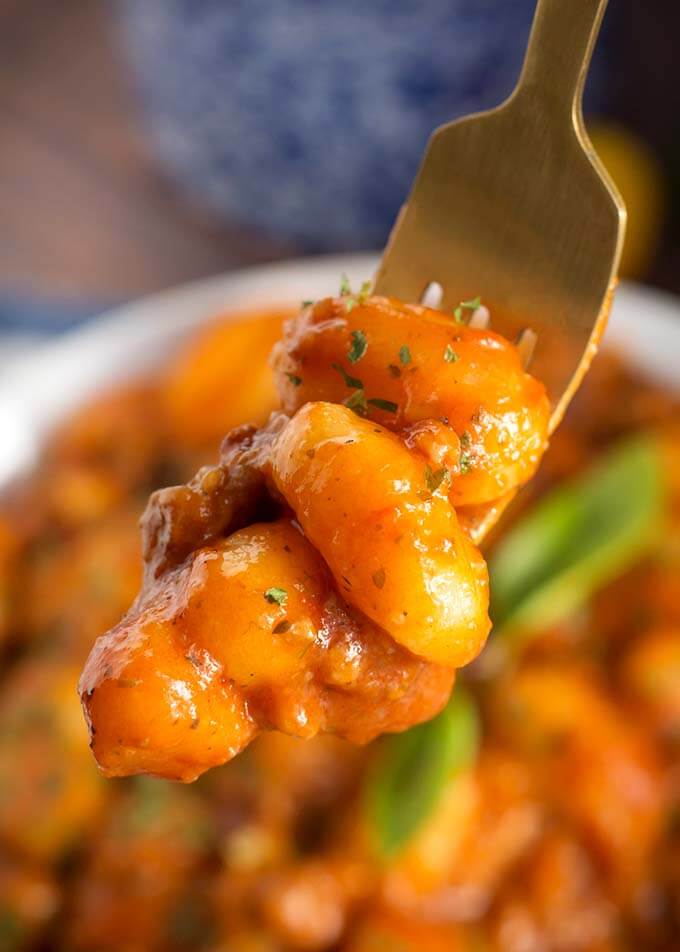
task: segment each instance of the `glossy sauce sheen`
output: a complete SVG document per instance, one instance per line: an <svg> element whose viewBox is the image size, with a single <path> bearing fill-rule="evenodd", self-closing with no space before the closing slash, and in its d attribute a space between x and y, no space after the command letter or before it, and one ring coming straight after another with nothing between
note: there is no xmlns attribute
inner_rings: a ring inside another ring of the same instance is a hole
<svg viewBox="0 0 680 952"><path fill-rule="evenodd" d="M343 297L321 302L292 322L273 359L285 410L260 429L244 427L225 439L219 466L201 471L189 485L155 493L145 515L145 583L138 600L120 624L95 644L80 683L95 755L103 771L113 777L142 771L187 781L236 755L264 728L307 737L326 731L359 743L431 718L447 702L456 669L474 659L489 633L487 572L484 561L459 522L455 506L491 502L531 476L545 447L549 409L542 386L523 371L515 347L491 332L471 329L435 312L380 298L351 303Z"/></svg>

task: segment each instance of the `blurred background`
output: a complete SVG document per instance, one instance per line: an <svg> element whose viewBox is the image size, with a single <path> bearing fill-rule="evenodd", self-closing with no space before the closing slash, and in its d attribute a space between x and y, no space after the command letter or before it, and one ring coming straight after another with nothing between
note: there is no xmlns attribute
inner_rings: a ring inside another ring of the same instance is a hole
<svg viewBox="0 0 680 952"><path fill-rule="evenodd" d="M113 303L219 271L303 253L380 247L411 180L430 130L439 122L497 103L509 92L519 70L534 0L324 0L201 0L0 0L0 335L25 335L66 328ZM598 150L624 194L631 214L623 274L660 287L680 292L680 90L676 62L680 9L674 0L612 0L587 92L588 123Z"/></svg>

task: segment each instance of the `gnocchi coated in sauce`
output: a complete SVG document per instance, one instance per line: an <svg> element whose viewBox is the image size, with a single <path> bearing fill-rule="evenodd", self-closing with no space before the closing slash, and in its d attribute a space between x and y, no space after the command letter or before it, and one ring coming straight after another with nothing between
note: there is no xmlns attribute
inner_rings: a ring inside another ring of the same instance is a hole
<svg viewBox="0 0 680 952"><path fill-rule="evenodd" d="M138 599L120 624L96 643L80 683L96 760L110 777L142 772L188 781L239 753L264 728L308 738L324 731L360 743L432 718L447 702L457 669L476 658L489 632L487 571L483 558L457 517L457 507L494 502L531 476L546 445L549 408L544 388L523 370L516 348L495 333L466 326L439 312L378 297L344 296L311 305L290 322L273 360L285 412L274 413L264 427L233 431L224 442L219 466L201 471L187 486L162 491L152 497L145 516L146 580Z"/></svg>

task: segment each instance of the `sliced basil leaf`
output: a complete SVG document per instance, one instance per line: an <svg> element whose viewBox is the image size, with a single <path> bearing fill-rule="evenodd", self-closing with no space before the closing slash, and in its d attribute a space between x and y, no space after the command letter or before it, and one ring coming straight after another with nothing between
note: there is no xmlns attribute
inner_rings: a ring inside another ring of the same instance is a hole
<svg viewBox="0 0 680 952"><path fill-rule="evenodd" d="M470 695L457 682L450 701L441 713L430 721L383 740L365 787L365 802L370 825L375 834L378 847L383 855L392 856L402 848L430 814L451 776L474 762L479 744L480 727L476 706Z"/></svg>
<svg viewBox="0 0 680 952"><path fill-rule="evenodd" d="M581 477L556 489L535 505L530 512L498 545L489 561L491 601L491 613L496 633L516 628L533 629L552 624L582 605L592 593L632 564L653 545L660 529L664 497L662 463L658 446L650 436L637 436L628 439L611 450Z"/></svg>
<svg viewBox="0 0 680 952"><path fill-rule="evenodd" d="M662 525L664 494L663 466L658 445L650 436L636 436L616 446L581 477L551 492L502 540L490 560L492 614L496 629L508 634L514 627L536 628L550 624L582 605L593 592L631 565L653 546ZM432 720L386 740L367 779L365 793L370 822L383 855L390 856L402 849L434 809L450 775L474 762L480 742L479 717L473 700L458 682L447 708Z"/></svg>

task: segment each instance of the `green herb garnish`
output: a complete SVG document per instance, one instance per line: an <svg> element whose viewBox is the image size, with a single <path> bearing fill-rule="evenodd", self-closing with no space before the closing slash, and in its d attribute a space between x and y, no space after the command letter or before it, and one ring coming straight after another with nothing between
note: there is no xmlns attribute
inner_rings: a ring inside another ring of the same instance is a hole
<svg viewBox="0 0 680 952"><path fill-rule="evenodd" d="M470 300L461 302L454 310L454 318L458 323L462 323L464 319L463 316L463 311L465 310L473 312L481 306L481 300L480 295Z"/></svg>
<svg viewBox="0 0 680 952"><path fill-rule="evenodd" d="M635 436L618 445L579 478L554 490L536 504L527 516L500 543L489 562L492 618L497 632L542 628L553 623L582 605L592 593L636 561L656 542L661 521L664 492L663 466L657 444L648 436Z"/></svg>
<svg viewBox="0 0 680 952"><path fill-rule="evenodd" d="M302 378L290 372L285 372L285 375L294 386L300 386L302 383Z"/></svg>
<svg viewBox="0 0 680 952"><path fill-rule="evenodd" d="M282 607L286 604L288 596L287 590L277 587L271 587L264 592L265 600L273 604L277 604Z"/></svg>
<svg viewBox="0 0 680 952"><path fill-rule="evenodd" d="M524 640L578 608L596 591L650 551L658 539L662 522L664 495L663 465L658 446L650 437L636 436L614 448L579 478L550 492L501 542L489 562L494 639L488 648L512 646L520 630ZM383 741L373 769L368 775L364 791L368 817L383 855L390 856L402 849L433 812L449 779L474 761L479 744L479 717L473 700L458 682L447 708L434 720ZM460 436L462 448L470 447L471 437L467 430ZM427 485L434 489L440 471L431 472Z"/></svg>
<svg viewBox="0 0 680 952"><path fill-rule="evenodd" d="M366 402L371 405L386 412L396 414L398 411L398 404L388 400L380 398L371 398Z"/></svg>
<svg viewBox="0 0 680 952"><path fill-rule="evenodd" d="M460 441L461 451L459 457L459 465L461 474L467 474L473 467L473 459L471 455L468 451L471 445L471 436L468 431L464 431L460 436Z"/></svg>
<svg viewBox="0 0 680 952"><path fill-rule="evenodd" d="M402 365L408 365L411 361L411 355L409 347L406 345L401 345L399 352L399 359Z"/></svg>
<svg viewBox="0 0 680 952"><path fill-rule="evenodd" d="M368 407L367 402L363 388L355 390L344 402L344 405L355 412L358 416L365 416L368 411Z"/></svg>
<svg viewBox="0 0 680 952"><path fill-rule="evenodd" d="M346 273L341 276L339 292L340 296L345 298L345 309L348 314L355 306L363 304L371 294L372 286L372 281L365 281L362 283L358 294L354 295L351 289L350 283Z"/></svg>
<svg viewBox="0 0 680 952"><path fill-rule="evenodd" d="M446 468L442 468L435 471L428 465L425 469L425 481L430 492L434 493L443 482L448 482L450 476L449 472Z"/></svg>
<svg viewBox="0 0 680 952"><path fill-rule="evenodd" d="M363 390L364 386L362 381L358 378L352 376L347 373L342 366L336 363L332 363L332 368L339 372L343 378L344 382L347 387Z"/></svg>
<svg viewBox="0 0 680 952"><path fill-rule="evenodd" d="M453 363L459 360L460 358L459 354L450 346L452 345L447 345L444 354L444 360L449 363Z"/></svg>
<svg viewBox="0 0 680 952"><path fill-rule="evenodd" d="M355 364L365 355L368 345L365 332L361 330L356 330L351 332L351 345L348 354L348 358L351 364Z"/></svg>
<svg viewBox="0 0 680 952"><path fill-rule="evenodd" d="M364 304L371 293L372 287L372 282L369 280L362 282L359 292L357 296L357 300L359 304Z"/></svg>
<svg viewBox="0 0 680 952"><path fill-rule="evenodd" d="M300 303L302 308L306 308L311 306L315 303L314 300L308 299L309 300L304 300Z"/></svg>
<svg viewBox="0 0 680 952"><path fill-rule="evenodd" d="M475 704L465 690L457 684L449 703L439 715L430 721L383 740L372 769L368 775L364 792L366 810L381 853L389 857L399 852L430 814L451 778L474 762L479 744L480 728Z"/></svg>

